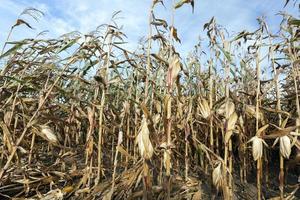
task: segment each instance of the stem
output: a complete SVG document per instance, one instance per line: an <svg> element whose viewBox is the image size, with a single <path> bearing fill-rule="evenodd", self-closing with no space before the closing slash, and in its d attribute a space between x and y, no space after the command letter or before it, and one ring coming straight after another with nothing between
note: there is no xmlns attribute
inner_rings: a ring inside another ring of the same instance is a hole
<svg viewBox="0 0 300 200"><path fill-rule="evenodd" d="M284 159L282 155L280 153L280 177L279 175L280 183L279 189L280 191L280 199L284 199Z"/></svg>
<svg viewBox="0 0 300 200"><path fill-rule="evenodd" d="M152 187L150 174L149 167L146 160L144 158L143 165L143 186L144 184L143 191L143 199L146 200L151 200L152 198L151 189Z"/></svg>
<svg viewBox="0 0 300 200"><path fill-rule="evenodd" d="M280 98L281 96L279 88L279 83L278 79L279 75L279 70L276 69L274 61L274 53L273 46L271 40L271 36L268 32L269 40L270 50L270 54L272 65L272 66L274 73L274 78L276 90L276 100L277 98L276 106L276 110L281 110L281 103ZM280 198L283 199L284 197L284 159L280 152L279 151L280 161L280 174L279 178L280 184L279 188L280 192ZM280 128L282 125L282 119L281 114L282 113L278 112L278 121Z"/></svg>
<svg viewBox="0 0 300 200"><path fill-rule="evenodd" d="M97 183L100 183L101 177L102 154L102 137L103 131L102 127L103 119L103 109L105 101L105 90L102 91L101 100L99 114L99 124L98 141L98 160L97 177Z"/></svg>
<svg viewBox="0 0 300 200"><path fill-rule="evenodd" d="M167 98L168 98L167 102L167 126L166 130L167 140L167 146L169 151L171 151L172 150L168 148L171 146L171 124L172 126L171 117L171 105L172 99L170 95L168 93ZM167 199L169 200L170 198L170 179L171 181L170 175L171 173L170 164L167 165L166 173L166 177L167 193ZM169 154L171 153L167 151L168 155Z"/></svg>
<svg viewBox="0 0 300 200"><path fill-rule="evenodd" d="M100 182L101 177L102 153L102 146L103 140L102 142L103 128L103 112L105 101L106 96L106 92L108 85L107 86L103 88L101 98L100 108L99 113L99 124L98 143L98 158L97 175L96 184ZM107 82L108 78L108 73L110 62L110 57L112 49L112 34L110 34L109 37L108 43L109 47L107 56L106 61L106 70L105 79ZM108 34L110 30L111 29L108 29Z"/></svg>
<svg viewBox="0 0 300 200"><path fill-rule="evenodd" d="M31 164L32 156L33 149L35 141L35 133L32 133L32 137L30 149L28 161L28 165L30 165Z"/></svg>
<svg viewBox="0 0 300 200"><path fill-rule="evenodd" d="M150 73L151 65L151 57L150 57L152 41L152 25L151 27L153 11L154 5L154 1L153 1L149 11L149 22L148 26L149 30L148 37L147 56L147 65L146 72L145 89L145 106L147 103L147 101L149 89L149 77L148 77Z"/></svg>
<svg viewBox="0 0 300 200"><path fill-rule="evenodd" d="M260 60L260 46L259 46L257 51L256 58L256 65L257 83L256 100L256 132L258 131L259 127L259 116L260 94L260 79L261 75ZM261 176L262 172L261 165L261 158L259 158L257 162L257 182L258 200L262 199L261 198ZM261 30L260 40L260 44L262 44L262 32Z"/></svg>
<svg viewBox="0 0 300 200"><path fill-rule="evenodd" d="M260 177L261 173L261 159L260 157L257 161L257 199L260 200L261 200L261 175Z"/></svg>
<svg viewBox="0 0 300 200"><path fill-rule="evenodd" d="M209 105L211 112L212 110L213 105L212 88L213 88L212 83L212 60L210 60L209 69ZM213 117L211 116L209 120L210 128L210 142L211 150L214 151L214 143L213 126Z"/></svg>
<svg viewBox="0 0 300 200"><path fill-rule="evenodd" d="M117 162L118 152L119 152L117 147L119 146L117 144L116 149L116 153L114 159L114 165L112 166L114 166L112 178L112 185L110 193L111 197L113 195L115 183L115 176L116 172Z"/></svg>

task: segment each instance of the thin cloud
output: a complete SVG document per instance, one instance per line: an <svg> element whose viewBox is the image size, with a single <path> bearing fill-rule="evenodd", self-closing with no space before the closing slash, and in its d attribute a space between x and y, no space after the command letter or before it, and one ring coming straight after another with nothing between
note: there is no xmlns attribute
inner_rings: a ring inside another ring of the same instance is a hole
<svg viewBox="0 0 300 200"><path fill-rule="evenodd" d="M98 25L109 22L113 12L120 10L123 12L119 15L123 17L117 21L119 25L123 25L123 31L128 36L127 40L131 42L129 46L133 48L137 45L139 38L147 35L148 31L148 13L151 1L133 0L128 1L120 0L91 0L87 1L75 0L66 0L62 1L56 0L51 1L24 0L17 2L10 0L0 0L0 16L3 20L1 29L5 31L0 36L0 42L3 44L10 27L15 21L18 15L27 7L34 7L40 9L45 13L45 17L38 23L31 21L36 30L29 30L24 27L18 28L13 35L12 39L16 40L28 37L33 37L42 31L49 30L48 37L57 37L65 33L77 30L83 33L87 33L94 30ZM207 37L203 30L203 24L210 20L211 17L215 16L217 22L225 27L232 33L246 29L251 31L258 27L256 18L262 15L266 15L271 31L279 24L280 17L275 15L279 11L283 9L284 2L281 4L272 0L263 1L259 0L248 1L232 0L221 1L217 0L212 0L208 1L196 1L194 15L190 5L185 5L176 11L175 16L175 25L178 30L178 34L183 44L178 44L182 53L186 55L193 47L197 43L199 35L203 38ZM171 14L171 6L169 1L165 1L166 8L160 5L154 10L157 17L163 18L170 22ZM285 10L294 14L298 12L293 6L289 5Z"/></svg>

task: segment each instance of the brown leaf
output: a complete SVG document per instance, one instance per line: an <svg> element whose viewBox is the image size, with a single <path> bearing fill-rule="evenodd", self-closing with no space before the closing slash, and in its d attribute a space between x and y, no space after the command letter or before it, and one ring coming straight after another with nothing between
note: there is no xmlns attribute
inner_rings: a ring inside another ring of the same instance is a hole
<svg viewBox="0 0 300 200"><path fill-rule="evenodd" d="M33 29L33 28L30 24L25 21L21 19L19 19L15 22L17 23L12 27L20 26L19 25L25 24L28 28Z"/></svg>
<svg viewBox="0 0 300 200"><path fill-rule="evenodd" d="M171 26L170 29L172 37L178 42L181 43L181 41L178 36L177 31L177 29L173 26Z"/></svg>
<svg viewBox="0 0 300 200"><path fill-rule="evenodd" d="M263 127L259 128L256 134L257 136L261 136L262 134L269 126L268 124L264 125Z"/></svg>
<svg viewBox="0 0 300 200"><path fill-rule="evenodd" d="M273 139L275 138L284 136L295 130L297 128L299 128L299 126L292 126L282 129L276 130L267 135L262 136L262 138L267 139Z"/></svg>

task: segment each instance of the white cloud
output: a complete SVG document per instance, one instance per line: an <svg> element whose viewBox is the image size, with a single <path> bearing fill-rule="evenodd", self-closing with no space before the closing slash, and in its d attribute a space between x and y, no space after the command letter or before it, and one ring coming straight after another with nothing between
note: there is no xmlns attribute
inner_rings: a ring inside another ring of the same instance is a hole
<svg viewBox="0 0 300 200"><path fill-rule="evenodd" d="M10 27L14 24L17 17L26 7L35 7L45 12L45 16L39 23L29 20L32 25L37 30L29 30L25 27L19 27L13 34L12 39L20 39L26 37L33 37L43 30L49 30L48 37L56 37L67 32L77 30L83 33L87 33L95 29L98 25L109 22L113 12L122 10L121 19L117 20L119 25L124 25L124 33L128 36L127 40L131 42L128 46L134 47L137 43L139 38L148 34L148 14L151 1L139 0L75 0L51 0L53 1L23 0L16 1L10 0L0 0L0 17L3 19L1 24L2 34L0 34L0 42L3 43ZM198 0L195 4L195 14L192 14L190 5L185 5L176 11L175 18L175 25L178 29L178 33L181 38L182 42L180 49L185 55L193 46L198 40L198 36L202 35L205 39L206 35L203 31L203 26L211 17L215 16L218 22L224 26L231 32L236 32L245 29L249 29L253 30L257 27L256 18L261 15L267 15L272 31L276 26L280 18L274 15L283 7L284 2L280 3L270 0L261 1L261 0L244 1L236 0L218 0L202 1ZM170 21L171 16L170 1L165 1L166 9L159 4L155 10L156 17L161 17ZM296 14L297 10L291 6L287 6L287 10Z"/></svg>

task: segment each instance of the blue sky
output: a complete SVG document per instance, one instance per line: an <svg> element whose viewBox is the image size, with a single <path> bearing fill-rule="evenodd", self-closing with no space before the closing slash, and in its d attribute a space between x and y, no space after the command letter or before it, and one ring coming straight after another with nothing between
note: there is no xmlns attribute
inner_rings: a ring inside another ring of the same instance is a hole
<svg viewBox="0 0 300 200"><path fill-rule="evenodd" d="M29 19L30 24L36 29L32 30L22 27L18 27L14 32L11 40L16 40L28 37L34 37L41 31L48 30L47 37L57 37L65 33L77 30L83 33L87 33L93 30L99 25L108 22L113 12L121 10L121 19L118 20L118 24L124 26L124 31L128 37L129 47L134 49L140 37L147 35L148 31L148 11L152 0L0 0L0 25L1 29L0 34L1 47L8 33L9 29L14 23L19 14L27 7L33 7L43 11L46 15L38 22ZM191 11L191 6L185 5L176 11L175 18L175 26L178 30L178 34L182 42L179 46L183 53L190 51L197 42L199 35L205 39L206 34L203 31L203 24L210 20L211 17L215 16L217 22L227 28L230 33L236 33L245 29L251 31L257 28L257 23L256 18L263 15L266 16L271 30L276 31L281 18L280 16L276 15L281 9L298 17L300 15L297 6L293 7L292 3L283 9L284 0L195 0L195 8L194 15ZM166 7L158 5L155 11L156 15L170 21L171 15L171 0L164 0Z"/></svg>

